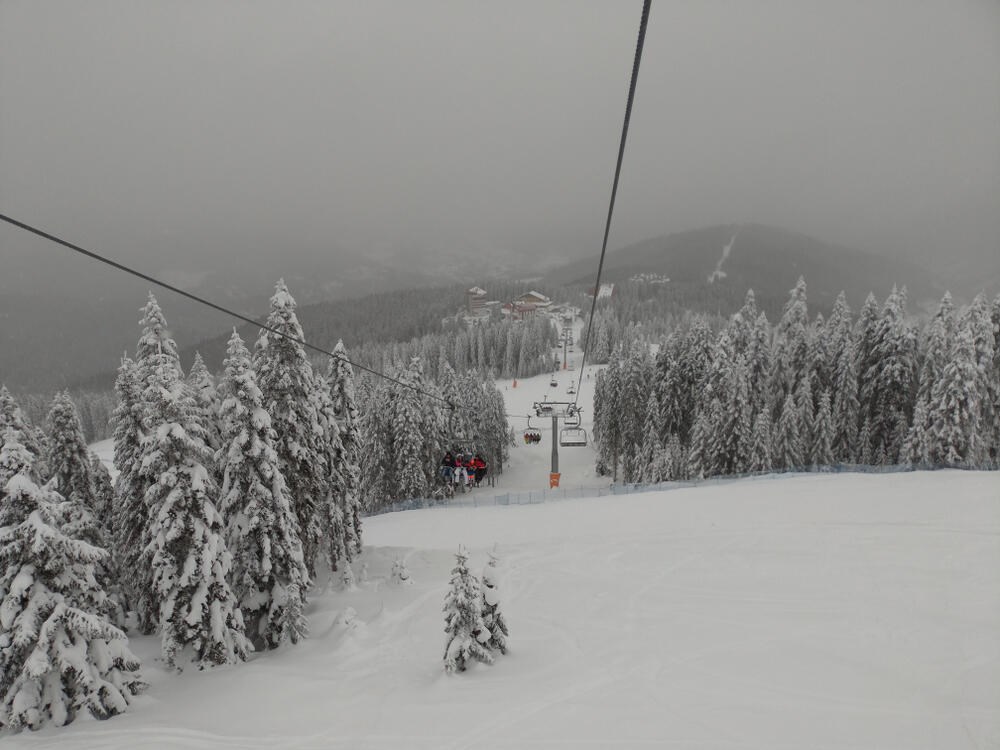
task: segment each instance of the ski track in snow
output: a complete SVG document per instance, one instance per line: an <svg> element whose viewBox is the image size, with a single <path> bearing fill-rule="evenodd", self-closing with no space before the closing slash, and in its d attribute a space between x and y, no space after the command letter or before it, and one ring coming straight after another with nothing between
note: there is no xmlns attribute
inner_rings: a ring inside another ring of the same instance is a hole
<svg viewBox="0 0 1000 750"><path fill-rule="evenodd" d="M731 252L735 242L736 234L734 234L727 245L723 247L722 255L717 264L713 272L707 278L707 283L711 284L726 277L726 273L722 269Z"/></svg>
<svg viewBox="0 0 1000 750"><path fill-rule="evenodd" d="M365 519L365 550L354 569L368 564L368 579L346 593L335 580L314 595L308 607L312 636L300 645L254 656L248 664L201 673L165 674L157 662L157 638L132 637L150 687L125 715L103 723L84 717L68 728L0 737L3 748L337 748L369 750L464 748L720 748L776 750L881 748L968 750L1000 747L1000 473L945 471L890 475L799 475L720 483L666 492L547 502L535 505L437 508L388 514ZM455 677L443 674L443 603L458 543L469 547L471 568L478 576L495 542L499 545L501 602L511 629L509 654ZM481 496L548 487L550 421L532 420L545 436L540 446L517 445L497 487L474 490ZM550 388L548 374L517 382L499 381L511 414L523 414L543 396L563 399L573 370L556 373L559 388ZM594 472L594 451L590 448L560 450L563 486L607 486ZM388 580L395 557L404 557L414 584L398 587ZM594 377L583 379L584 426L589 430ZM348 607L357 612L352 626L343 624Z"/></svg>

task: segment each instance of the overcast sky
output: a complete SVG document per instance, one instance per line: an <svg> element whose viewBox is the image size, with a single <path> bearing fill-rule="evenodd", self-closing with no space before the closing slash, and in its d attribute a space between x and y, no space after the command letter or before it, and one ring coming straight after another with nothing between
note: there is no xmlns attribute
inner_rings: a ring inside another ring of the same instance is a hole
<svg viewBox="0 0 1000 750"><path fill-rule="evenodd" d="M364 1L270 2L0 0L0 210L125 259L197 268L196 254L300 252L439 248L486 252L596 254L599 250L640 12L640 0ZM991 0L654 0L611 243L615 247L655 235L720 223L751 221L775 224L872 251L905 253L919 261L1000 257L1000 1ZM0 229L0 253L24 241L14 229Z"/></svg>

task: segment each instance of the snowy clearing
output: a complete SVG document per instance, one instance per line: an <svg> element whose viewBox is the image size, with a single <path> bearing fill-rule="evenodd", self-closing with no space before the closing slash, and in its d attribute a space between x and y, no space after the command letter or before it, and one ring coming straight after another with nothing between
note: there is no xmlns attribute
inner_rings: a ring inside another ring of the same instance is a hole
<svg viewBox="0 0 1000 750"><path fill-rule="evenodd" d="M433 509L389 514L366 521L366 553L356 564L358 591L331 590L312 597L312 638L300 646L256 656L249 664L205 673L164 674L154 660L159 648L155 638L132 638L151 686L126 715L104 723L83 719L70 727L4 738L9 747L110 748L155 747L436 748L588 747L781 748L984 748L1000 743L1000 475L947 471L888 475L818 475L760 479L666 492L508 507ZM472 569L479 573L495 541L502 557L501 595L511 630L511 654L451 678L442 672L442 605L458 542L470 546ZM387 581L394 557L403 556L415 584L398 588Z"/></svg>

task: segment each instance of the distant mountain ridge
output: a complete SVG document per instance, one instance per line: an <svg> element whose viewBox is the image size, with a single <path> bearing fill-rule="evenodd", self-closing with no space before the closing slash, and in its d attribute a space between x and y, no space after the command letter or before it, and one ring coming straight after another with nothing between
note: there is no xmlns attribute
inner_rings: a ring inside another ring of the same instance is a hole
<svg viewBox="0 0 1000 750"><path fill-rule="evenodd" d="M883 300L894 285L907 287L911 304L915 307L940 298L945 286L932 274L915 263L888 259L858 250L837 246L803 234L757 224L715 226L652 238L608 253L603 272L603 281L620 282L643 273L669 277L671 282L689 287L702 285L709 292L714 284L741 293L752 288L759 300L783 300L801 275L807 280L810 304L821 310L829 308L842 289L856 310L870 291ZM592 259L565 264L549 272L545 280L552 284L593 285L596 263Z"/></svg>

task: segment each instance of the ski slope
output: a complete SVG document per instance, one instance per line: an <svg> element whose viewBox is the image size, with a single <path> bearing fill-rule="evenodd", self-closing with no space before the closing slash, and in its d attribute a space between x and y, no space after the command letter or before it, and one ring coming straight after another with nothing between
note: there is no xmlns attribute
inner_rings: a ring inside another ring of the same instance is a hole
<svg viewBox="0 0 1000 750"><path fill-rule="evenodd" d="M943 471L884 475L805 475L760 478L665 492L552 502L537 505L439 508L388 514L365 520L365 553L356 563L357 591L343 591L338 582L320 581L309 606L312 637L300 645L254 656L250 663L203 673L166 674L159 668L156 638L133 637L150 688L123 717L0 739L5 748L332 748L369 749L548 748L931 749L1000 748L1000 473ZM444 598L458 543L469 546L473 570L481 569L495 543L502 559L501 592L513 650L491 667L476 666L463 675L446 676L442 668ZM502 483L536 488L547 485L549 442L515 449ZM505 392L511 413L519 412L549 386L546 377L530 379ZM594 482L591 450L564 451L567 471ZM387 580L394 558L404 557L414 584L400 588Z"/></svg>

